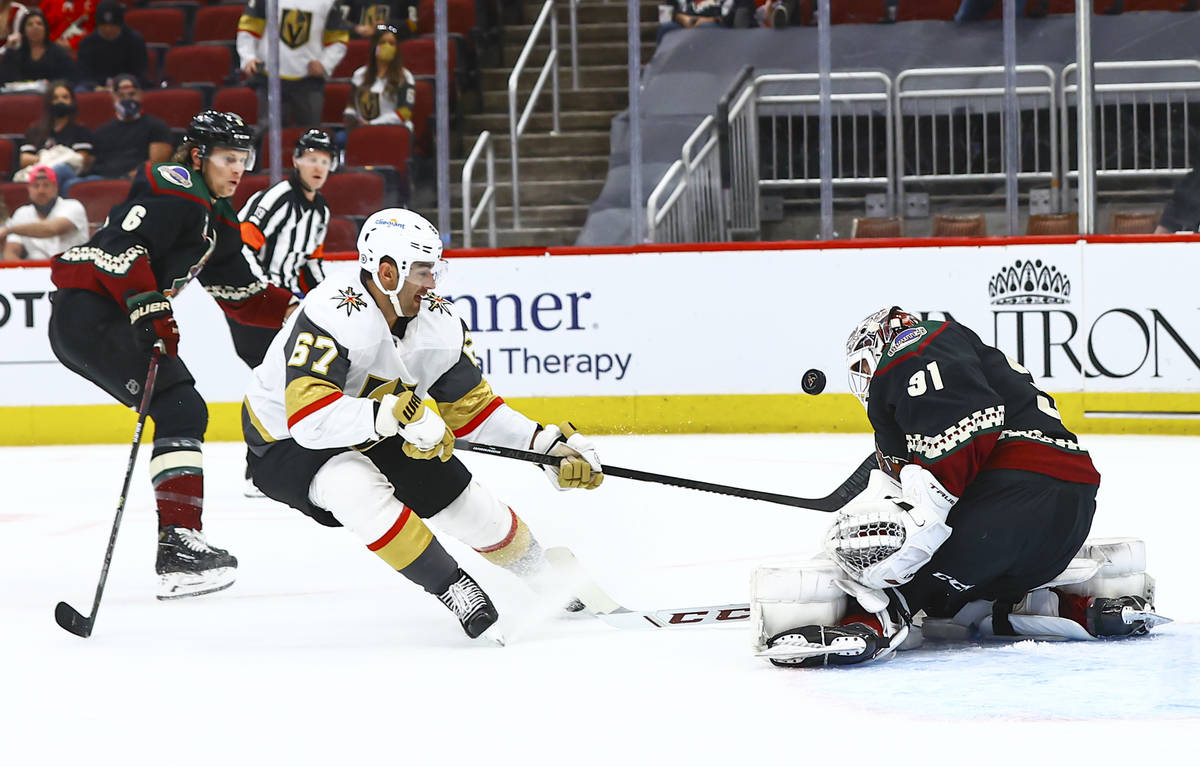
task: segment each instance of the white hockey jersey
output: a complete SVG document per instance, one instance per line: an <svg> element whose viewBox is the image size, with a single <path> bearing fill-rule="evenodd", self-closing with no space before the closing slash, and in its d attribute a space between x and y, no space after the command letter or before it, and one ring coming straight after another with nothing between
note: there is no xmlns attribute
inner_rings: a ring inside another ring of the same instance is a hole
<svg viewBox="0 0 1200 767"><path fill-rule="evenodd" d="M448 300L432 294L423 297L418 315L400 319L389 329L383 314L354 274L325 280L307 295L273 341L261 365L255 368L243 408L243 432L250 449L260 456L274 443L292 438L304 448L368 447L380 437L375 431L376 404L384 395L409 388L436 401L442 417L456 435L487 443L528 449L538 424L514 410L493 393L470 354L470 339Z"/></svg>
<svg viewBox="0 0 1200 767"><path fill-rule="evenodd" d="M328 78L345 55L349 34L348 26L334 0L279 0L280 23L279 74L282 79L295 80L308 76L307 68L310 61L321 61ZM267 62L266 19L266 0L249 0L244 13L240 18L236 38L236 48L242 63L255 58Z"/></svg>

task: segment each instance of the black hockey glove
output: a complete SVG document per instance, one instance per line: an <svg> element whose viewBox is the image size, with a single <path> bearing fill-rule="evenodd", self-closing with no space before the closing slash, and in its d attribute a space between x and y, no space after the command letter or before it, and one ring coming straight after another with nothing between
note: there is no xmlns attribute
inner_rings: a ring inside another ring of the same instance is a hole
<svg viewBox="0 0 1200 767"><path fill-rule="evenodd" d="M179 334L170 301L159 291L147 291L129 297L126 301L135 343L148 354L161 342L160 350L173 358L178 355Z"/></svg>

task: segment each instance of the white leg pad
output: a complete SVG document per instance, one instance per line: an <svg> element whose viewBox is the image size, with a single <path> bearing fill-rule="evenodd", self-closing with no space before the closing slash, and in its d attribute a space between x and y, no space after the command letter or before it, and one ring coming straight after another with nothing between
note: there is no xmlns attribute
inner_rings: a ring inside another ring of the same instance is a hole
<svg viewBox="0 0 1200 767"><path fill-rule="evenodd" d="M1074 582L1062 582L1061 578L1055 582L1065 592L1102 597L1116 597L1129 595L1142 596L1154 603L1154 580L1146 571L1146 549L1144 541L1136 538L1105 538L1086 541L1078 557L1100 563L1095 572L1085 579Z"/></svg>
<svg viewBox="0 0 1200 767"><path fill-rule="evenodd" d="M428 520L473 549L486 549L502 541L511 533L513 522L513 513L510 508L498 500L486 487L473 480L464 491L444 509Z"/></svg>
<svg viewBox="0 0 1200 767"><path fill-rule="evenodd" d="M331 458L318 470L309 487L309 501L331 512L336 519L353 532L365 543L370 545L385 535L400 517L404 509L403 504L395 498L392 484L367 457L355 451L348 450Z"/></svg>
<svg viewBox="0 0 1200 767"><path fill-rule="evenodd" d="M846 593L834 582L846 576L835 563L827 559L816 559L790 566L757 567L752 573L750 595L751 620L755 653L764 650L768 639L778 633L792 628L809 625L838 626L845 615L848 601Z"/></svg>

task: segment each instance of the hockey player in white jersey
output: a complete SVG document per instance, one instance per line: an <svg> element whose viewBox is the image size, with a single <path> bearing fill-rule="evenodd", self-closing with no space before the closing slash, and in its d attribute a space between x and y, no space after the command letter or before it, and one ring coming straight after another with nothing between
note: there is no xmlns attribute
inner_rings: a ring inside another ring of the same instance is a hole
<svg viewBox="0 0 1200 767"><path fill-rule="evenodd" d="M554 580L537 539L513 510L494 497L452 453L455 436L545 453L562 459L546 471L555 488L595 488L603 481L602 468L593 445L568 424L544 426L519 413L494 394L470 356L470 340L448 301L430 292L445 269L439 232L419 215L404 209L385 209L369 217L358 238L360 272L324 281L308 294L276 338L261 365L255 369L243 409L243 431L250 450L250 476L265 495L297 509L324 525L349 527L379 558L446 604L472 639L489 631L499 616L489 597L442 546L425 523L427 519L540 591Z"/></svg>

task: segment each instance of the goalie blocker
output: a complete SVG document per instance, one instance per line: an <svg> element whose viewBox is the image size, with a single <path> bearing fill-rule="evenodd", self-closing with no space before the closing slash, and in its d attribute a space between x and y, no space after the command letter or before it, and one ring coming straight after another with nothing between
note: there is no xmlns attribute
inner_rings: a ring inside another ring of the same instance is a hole
<svg viewBox="0 0 1200 767"><path fill-rule="evenodd" d="M899 590L877 591L853 582L832 560L820 558L790 566L760 567L753 571L751 585L751 618L755 653L776 665L802 667L856 664L884 658L896 651L919 647L924 639L969 639L994 636L1025 636L1052 639L1088 640L1121 638L1145 634L1153 627L1170 621L1154 613L1154 580L1146 571L1145 543L1136 537L1088 540L1063 574L1027 595L1019 604L1011 605L980 600L967 603L952 619L923 619L921 614L911 617Z"/></svg>

